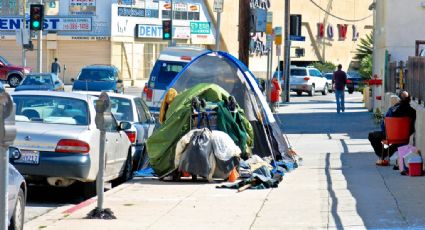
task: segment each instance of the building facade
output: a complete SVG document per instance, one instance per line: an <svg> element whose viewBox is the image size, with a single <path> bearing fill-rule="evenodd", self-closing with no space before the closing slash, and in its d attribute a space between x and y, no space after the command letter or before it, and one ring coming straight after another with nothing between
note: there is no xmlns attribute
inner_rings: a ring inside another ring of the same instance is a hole
<svg viewBox="0 0 425 230"><path fill-rule="evenodd" d="M117 66L121 71L124 81L128 85L141 85L147 78L160 51L170 43L162 39L162 19L170 19L171 11L171 1L145 0L59 0L55 1L45 0L46 13L42 46L43 53L42 68L44 72L50 71L50 64L56 56L62 65L66 65L66 71L62 72L61 76L67 83L78 75L79 71L83 66L93 64L111 64ZM205 47L215 43L214 29L208 24L211 20L202 0L189 0L185 1L175 1L173 9L173 39L175 44L185 44ZM16 43L16 31L22 27L23 6L12 4L8 5L2 1L0 15L0 56L4 56L13 63L20 64L22 57L21 46ZM26 51L27 64L35 69L37 44L35 36L33 36L34 51ZM26 12L29 12L29 5L40 1L26 1Z"/></svg>
<svg viewBox="0 0 425 230"><path fill-rule="evenodd" d="M291 47L291 64L300 65L307 65L313 62L324 61L331 62L335 64L341 63L345 69L353 65L353 57L360 39L368 34L372 33L373 17L373 12L368 9L373 0L346 0L342 1L332 0L299 0L295 1L291 1L290 10L291 14L297 14L302 16L302 34L305 38L305 41L293 41ZM238 57L238 17L239 1L233 1L227 0L224 4L224 8L222 16L225 20L221 29L222 40L226 49L234 55ZM249 68L258 76L265 77L266 73L267 59L267 54L270 50L266 44L266 35L263 33L256 33L251 35ZM280 0L250 0L251 9L256 9L261 8L273 13L273 27L281 26L284 32L284 1ZM281 54L280 60L283 60L283 45L279 53L274 45L273 56L273 70L277 67L278 56L276 54ZM297 56L295 52L296 47L304 49L304 56ZM212 7L214 0L207 0L209 7Z"/></svg>

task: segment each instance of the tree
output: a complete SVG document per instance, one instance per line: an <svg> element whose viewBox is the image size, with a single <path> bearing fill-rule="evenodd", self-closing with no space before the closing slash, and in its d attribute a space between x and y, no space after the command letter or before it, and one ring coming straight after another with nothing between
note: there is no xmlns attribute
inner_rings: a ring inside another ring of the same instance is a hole
<svg viewBox="0 0 425 230"><path fill-rule="evenodd" d="M357 48L356 51L357 51L353 59L359 63L359 72L363 78L370 79L372 75L372 69L373 47L373 36L372 34L368 34L365 38L361 38Z"/></svg>
<svg viewBox="0 0 425 230"><path fill-rule="evenodd" d="M336 68L336 65L330 62L316 62L312 64L313 66L323 73L334 72Z"/></svg>

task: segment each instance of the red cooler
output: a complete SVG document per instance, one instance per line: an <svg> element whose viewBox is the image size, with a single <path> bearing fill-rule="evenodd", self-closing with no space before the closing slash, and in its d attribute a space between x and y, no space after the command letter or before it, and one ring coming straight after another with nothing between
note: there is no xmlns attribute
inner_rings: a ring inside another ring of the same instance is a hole
<svg viewBox="0 0 425 230"><path fill-rule="evenodd" d="M408 173L409 171L409 176L422 176L423 170L423 164L421 163L409 163L409 168Z"/></svg>

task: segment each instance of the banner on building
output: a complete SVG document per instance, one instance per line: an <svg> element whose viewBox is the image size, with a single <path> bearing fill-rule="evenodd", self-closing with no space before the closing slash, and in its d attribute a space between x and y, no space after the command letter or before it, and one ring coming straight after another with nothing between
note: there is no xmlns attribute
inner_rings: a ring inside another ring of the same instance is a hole
<svg viewBox="0 0 425 230"><path fill-rule="evenodd" d="M137 27L137 37L140 38L162 38L162 25L146 25L138 24ZM174 28L173 26L173 39L189 39L190 37L190 28L188 27L179 27L175 26Z"/></svg>
<svg viewBox="0 0 425 230"><path fill-rule="evenodd" d="M52 31L92 31L92 17L46 17L44 20L44 25L43 30ZM0 31L10 31L19 30L23 24L21 17L0 17Z"/></svg>
<svg viewBox="0 0 425 230"><path fill-rule="evenodd" d="M69 0L69 8L70 14L75 15L95 15L96 13L96 0Z"/></svg>
<svg viewBox="0 0 425 230"><path fill-rule="evenodd" d="M190 22L190 33L193 34L210 34L211 32L210 22Z"/></svg>

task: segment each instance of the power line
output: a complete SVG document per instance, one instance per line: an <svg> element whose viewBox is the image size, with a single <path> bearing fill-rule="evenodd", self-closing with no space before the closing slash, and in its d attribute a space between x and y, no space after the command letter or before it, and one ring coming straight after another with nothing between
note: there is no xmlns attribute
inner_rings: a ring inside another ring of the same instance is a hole
<svg viewBox="0 0 425 230"><path fill-rule="evenodd" d="M315 0L310 0L311 4L312 3L321 10L330 16L331 16L340 20L348 22L357 22L365 20L373 16L373 14L367 16L359 19L345 19L341 17L335 15L322 8L322 7L315 2L313 1Z"/></svg>

